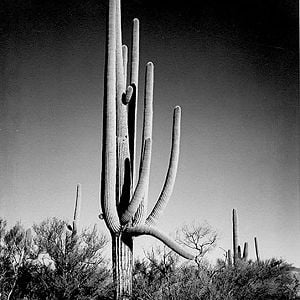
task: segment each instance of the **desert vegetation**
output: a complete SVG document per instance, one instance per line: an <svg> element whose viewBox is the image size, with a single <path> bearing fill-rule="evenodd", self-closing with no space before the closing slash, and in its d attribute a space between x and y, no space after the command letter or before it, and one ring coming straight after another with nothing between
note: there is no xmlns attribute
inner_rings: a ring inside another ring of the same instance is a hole
<svg viewBox="0 0 300 300"><path fill-rule="evenodd" d="M260 257L258 238L253 237L256 260L249 259L249 241L239 244L237 210L232 210L232 249L224 250L224 257L219 259L214 263L208 260L208 255L219 243L218 233L207 223L195 223L185 225L177 230L175 240L156 226L161 218L171 196L175 182L179 158L181 126L181 108L177 105L173 111L173 119L168 169L158 197L149 213L147 209L152 148L154 65L151 61L146 64L145 73L144 107L141 149L137 148L137 110L139 82L139 19L133 19L130 59L128 47L122 42L121 15L121 0L109 0L108 4L103 109L101 183L101 212L95 212L108 229L109 237L97 229L97 225L81 230L78 225L81 201L81 186L77 185L73 218L72 222L53 217L34 224L29 228L24 228L20 222L8 228L5 218L0 218L0 299L53 299L113 299L117 300L216 299L232 300L245 299L296 299L299 292L299 279L295 274L293 266L284 260L276 258L264 259ZM149 235L162 242L161 246L145 250L144 257L134 258L134 237ZM110 247L111 258L106 256L105 250ZM140 161L137 163L137 150L140 150Z"/></svg>
<svg viewBox="0 0 300 300"><path fill-rule="evenodd" d="M114 299L114 286L111 262L104 254L105 247L108 247L108 238L95 227L85 229L79 232L73 238L66 221L55 218L50 218L39 223L26 230L20 223L15 224L12 228L8 228L4 219L0 219L0 299ZM208 262L207 257L210 248L205 248L209 243L210 247L216 246L216 242L211 243L211 238L215 236L215 231L207 231L207 227L196 227L195 231L188 231L188 236L198 236L197 245L206 249L197 260L188 262L181 259L179 255L165 246L145 250L144 257L136 259L133 266L133 289L131 299L229 299L296 299L299 288L299 281L292 271L292 266L283 260L273 258L266 260L255 261L242 259L231 265L226 262L226 258L218 260L214 265ZM207 233L199 238L199 231ZM187 225L182 232L187 234ZM194 225L189 227L195 229Z"/></svg>

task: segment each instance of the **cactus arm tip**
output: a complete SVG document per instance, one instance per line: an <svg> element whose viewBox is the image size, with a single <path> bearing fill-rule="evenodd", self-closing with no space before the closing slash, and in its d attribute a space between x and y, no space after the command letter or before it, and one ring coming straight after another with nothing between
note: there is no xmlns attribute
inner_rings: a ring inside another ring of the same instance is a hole
<svg viewBox="0 0 300 300"><path fill-rule="evenodd" d="M128 104L132 98L134 90L132 86L130 85L129 85L126 90L124 101L124 104Z"/></svg>
<svg viewBox="0 0 300 300"><path fill-rule="evenodd" d="M150 225L155 224L158 220L163 211L167 204L171 196L175 182L177 171L179 158L180 144L180 136L181 114L181 110L179 106L176 106L174 110L173 116L173 120L172 141L171 152L168 169L166 177L163 188L159 197L153 209L146 220L146 224Z"/></svg>

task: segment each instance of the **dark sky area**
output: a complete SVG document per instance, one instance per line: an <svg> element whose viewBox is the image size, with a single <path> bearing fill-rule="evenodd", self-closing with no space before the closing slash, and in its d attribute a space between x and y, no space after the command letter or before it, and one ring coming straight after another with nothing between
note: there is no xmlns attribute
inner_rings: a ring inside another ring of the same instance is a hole
<svg viewBox="0 0 300 300"><path fill-rule="evenodd" d="M225 249L231 247L231 209L237 208L241 242L247 241L252 245L254 236L258 236L263 259L273 256L286 258L290 262L300 265L297 250L300 246L299 151L299 114L298 1L236 1L159 1L123 0L122 5L123 42L130 46L132 18L138 17L141 23L140 96L142 100L144 70L147 60L155 63L153 154L150 188L150 206L154 204L163 182L168 162L171 130L172 106L181 105L183 110L181 156L175 190L160 226L171 233L184 223L206 220L221 233L219 245ZM26 227L51 216L71 218L76 184L80 181L83 191L81 218L82 226L98 223L100 228L105 230L104 226L97 218L99 211L99 196L104 58L107 1L52 1L9 0L0 2L0 214L12 224L20 219ZM216 250L215 257L222 257L222 251Z"/></svg>

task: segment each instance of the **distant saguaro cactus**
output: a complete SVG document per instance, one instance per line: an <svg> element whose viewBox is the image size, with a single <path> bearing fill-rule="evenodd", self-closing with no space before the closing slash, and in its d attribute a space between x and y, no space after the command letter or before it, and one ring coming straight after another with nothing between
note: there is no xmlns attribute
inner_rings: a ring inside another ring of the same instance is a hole
<svg viewBox="0 0 300 300"><path fill-rule="evenodd" d="M236 264L238 259L238 241L237 224L237 214L235 209L233 209L232 212L232 223L233 245L233 260L234 264Z"/></svg>
<svg viewBox="0 0 300 300"><path fill-rule="evenodd" d="M77 184L76 189L76 193L74 209L73 220L72 225L68 224L67 228L71 231L71 240L74 240L75 236L76 237L78 230L78 223L81 206L81 185L79 184Z"/></svg>
<svg viewBox="0 0 300 300"><path fill-rule="evenodd" d="M237 255L239 260L242 258L241 247L242 246L238 245L238 255Z"/></svg>
<svg viewBox="0 0 300 300"><path fill-rule="evenodd" d="M232 226L233 246L233 261L235 266L238 260L242 260L247 261L248 257L248 244L246 241L244 244L243 252L242 254L242 249L240 245L238 245L238 230L237 217L237 213L235 209L233 209L232 212Z"/></svg>
<svg viewBox="0 0 300 300"><path fill-rule="evenodd" d="M242 259L245 261L249 260L248 259L248 244L246 241L244 244L243 254Z"/></svg>
<svg viewBox="0 0 300 300"><path fill-rule="evenodd" d="M154 226L162 213L171 195L175 180L179 155L181 109L177 106L174 110L173 121L172 144L168 170L161 193L152 211L147 215L147 204L150 168L152 143L153 88L154 74L154 66L150 61L146 66L144 101L144 118L142 136L141 161L138 176L135 170L136 160L136 124L138 92L139 46L139 19L133 19L133 28L130 81L127 85L127 46L122 45L120 0L109 0L106 49L104 95L103 116L103 137L101 183L101 202L102 212L99 217L104 219L112 237L112 251L113 275L115 286L115 299L130 299L132 291L133 243L133 236L151 235L157 238L179 254L188 259L193 259L194 255L184 249Z"/></svg>
<svg viewBox="0 0 300 300"><path fill-rule="evenodd" d="M258 248L258 244L257 237L254 237L255 250L257 262L259 263L260 260L259 255Z"/></svg>

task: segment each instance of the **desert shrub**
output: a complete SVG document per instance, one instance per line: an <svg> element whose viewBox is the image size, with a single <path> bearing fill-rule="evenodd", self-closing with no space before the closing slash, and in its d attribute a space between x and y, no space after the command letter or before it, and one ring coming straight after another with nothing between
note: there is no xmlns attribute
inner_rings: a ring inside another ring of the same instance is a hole
<svg viewBox="0 0 300 300"><path fill-rule="evenodd" d="M181 265L177 263L166 273L158 272L158 267L162 265L165 260L164 257L155 256L156 262L137 261L135 265L134 288L134 299L155 299L153 300L178 299L207 300L238 300L243 299L247 300L296 299L297 291L299 288L299 282L291 271L291 266L282 260L274 259L263 261L259 263L249 261L247 262L241 261L235 267L226 265L220 263L213 267L208 264L197 265L189 264Z"/></svg>
<svg viewBox="0 0 300 300"><path fill-rule="evenodd" d="M107 242L106 237L97 231L96 226L92 229L86 229L74 236L68 231L66 222L53 217L33 226L34 233L32 242L29 247L24 247L24 237L25 231L22 226L18 223L10 230L5 229L6 222L0 221L0 228L0 299L6 299L13 289L13 297L10 299L49 299L53 300L58 299L112 299L111 275L107 267L107 262L103 256L103 250ZM24 252L22 262L20 262L20 256Z"/></svg>
<svg viewBox="0 0 300 300"><path fill-rule="evenodd" d="M299 285L298 281L291 272L291 266L282 260L274 259L258 262L240 262L235 266L229 266L218 269L212 277L211 284L211 295L212 299L226 299L230 300L241 299L249 300L260 299L295 299Z"/></svg>

